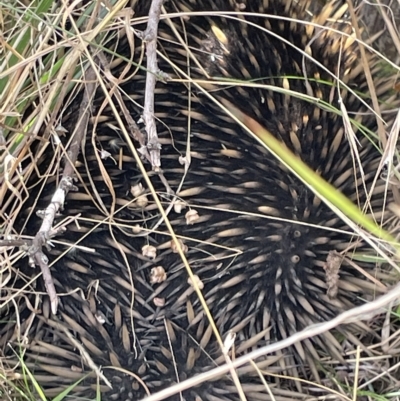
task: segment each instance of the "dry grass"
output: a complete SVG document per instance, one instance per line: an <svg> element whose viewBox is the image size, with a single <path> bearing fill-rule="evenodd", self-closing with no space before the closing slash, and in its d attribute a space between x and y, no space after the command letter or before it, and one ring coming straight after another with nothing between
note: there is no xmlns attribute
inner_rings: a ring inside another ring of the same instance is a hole
<svg viewBox="0 0 400 401"><path fill-rule="evenodd" d="M47 400L60 401L69 397L72 390L76 399L83 399L87 386L84 382L89 376L96 399L100 399L100 390L106 390L107 382L103 374L116 371L136 378L141 389L148 394L149 390L138 373L121 367L117 355L107 355L113 366L105 367L102 373L86 351L91 345L77 343L71 333L85 334L85 329L75 322L55 319L50 321L50 306L40 285L41 273L33 274L18 267L26 263L26 246L16 247L15 240L27 243L31 238L20 234L28 231L31 217L50 198L48 189L60 180L62 163L72 142L64 126L63 117L69 113L73 104L79 104L84 82L84 72L90 65L94 71L102 104L97 106L97 117L91 119L93 133L102 123L102 110L113 118L105 122L114 128L128 144L132 154L119 156L119 160L136 161L145 172L132 139L137 134L134 122L130 120L121 84L143 71L143 53L135 51L132 29L139 21L127 11L128 0L109 0L115 7L110 10L94 1L80 7L60 1L40 0L34 6L27 1L0 1L1 46L0 71L0 152L0 235L11 244L3 248L0 257L0 328L2 355L0 373L0 400ZM276 383L267 383L266 376L293 383L293 388L312 389L314 395L306 400L400 400L398 332L400 313L396 305L390 304L386 312L367 320L374 335L366 335L363 344L374 356L368 356L359 349L346 356L347 366L335 360L325 360L325 382L319 384L281 374L264 361L234 368L236 350L219 339L224 358L218 361L220 365L225 363L235 380L231 385L232 392L237 391L243 399L264 387L271 400L306 399L300 391L279 389ZM93 227L83 230L77 242L71 243L58 236L51 240L57 252L49 267L63 259L68 252L79 250L95 254L97 243L91 248L81 244L97 227L107 227L113 239L118 231L130 232L138 223L142 234L148 231L140 218L123 219L118 216L144 199L142 192L127 203L115 197L112 177L103 164L108 155L99 150L95 157L102 177L89 177L93 187L71 195L71 199L90 201L98 212L98 218L74 215L56 223L58 227L67 226L72 232L91 221ZM119 283L129 294L130 309L133 309L135 284L128 261L132 251L116 240L114 246L121 256L121 264L127 273L119 278ZM64 341L65 347L32 341L32 327L36 329L45 323L60 333L60 344ZM57 295L62 299L72 295L94 300L99 289L99 280L91 282L90 288L77 288ZM378 135L382 144L389 143L383 158L396 159L397 130L393 130L387 141L380 121ZM370 86L377 117L389 122L394 114L385 114L385 107L378 108L381 97L387 88ZM115 41L123 37L130 43L133 60L124 59L115 52ZM361 59L361 67L371 76L385 63L393 68L393 64L384 58L370 67L366 59ZM369 236L370 245L380 253L380 260L397 268L396 260L387 259L374 237ZM374 278L383 293L387 289L385 279L394 280L392 275L382 270ZM97 187L99 180L109 189L112 199L106 208ZM165 324L165 332L169 339L170 353L174 359L176 350L172 340L178 330ZM136 327L135 316L130 313L130 328L123 324L121 330L134 336ZM251 371L255 385L240 384L240 376ZM168 212L174 206L160 196L159 210ZM113 59L109 66L96 60L100 51ZM396 45L398 40L395 27L388 18L386 23ZM109 70L125 64L129 66L116 78ZM391 179L397 193L398 173L394 164ZM140 353L128 334L124 346ZM62 378L56 388L51 388L52 373ZM87 181L77 170L76 180L83 189ZM343 111L335 110L343 113L346 126L351 127L354 122ZM153 196L157 194L149 179L148 185ZM88 139L97 147L95 137L88 133ZM92 373L88 375L81 370L85 364ZM54 357L64 361L55 368ZM385 101L390 106L397 94ZM77 263L72 267L77 270L85 268ZM212 323L212 317L204 301L204 306ZM393 236L398 232L397 227L392 224ZM196 282L188 262L186 267ZM201 82L190 82L201 89ZM176 234L170 225L171 239ZM341 210L342 216L347 216L346 210ZM219 82L221 86L233 83ZM218 339L218 330L213 327Z"/></svg>

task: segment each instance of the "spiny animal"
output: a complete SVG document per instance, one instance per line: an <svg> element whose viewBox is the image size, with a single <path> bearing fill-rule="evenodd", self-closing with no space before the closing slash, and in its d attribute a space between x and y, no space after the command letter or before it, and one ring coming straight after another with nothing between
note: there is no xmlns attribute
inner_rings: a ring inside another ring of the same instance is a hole
<svg viewBox="0 0 400 401"><path fill-rule="evenodd" d="M169 193L162 180L144 164L184 250L221 337L236 333L234 355L243 354L254 348L280 340L316 322L327 320L364 299L369 299L381 290L368 277L387 278L373 263L358 262L358 257L369 249L352 230L303 183L236 123L217 102L226 100L261 124L313 169L370 214L383 221L386 184L380 180L373 186L381 155L374 143L375 120L365 113L367 102L356 93L367 92L366 79L357 64L357 47L351 38L330 31L328 19L335 9L328 6L313 20L325 28L311 28L303 6L291 1L176 1L165 5L169 14L159 22L159 68L170 77L167 83L158 82L155 93L157 127L161 148L162 172L174 194ZM95 364L113 366L103 372L113 385L113 391L101 384L104 400L135 400L225 362L206 315L182 261L171 243L171 238L123 136L119 131L108 107L100 114L101 123L88 137L79 168L79 191L70 194L63 214L68 216L80 214L79 227L70 225L63 240L75 245L67 253L58 245L51 256L60 259L52 270L61 299L59 317L52 316L44 297L41 315L32 316L23 300L20 313L24 316L21 332L27 331L27 366L36 372L36 378L50 396L57 394L62 386L84 376L77 346L67 333L72 333ZM346 350L361 342L356 335L369 329L361 324L339 329L346 337L329 333L309 340L257 362L269 371L320 380L319 361L330 356L343 362ZM238 399L231 377L227 376L184 392L182 398L195 400ZM144 94L145 72L134 64L135 73L122 86L125 104L134 120L140 122ZM256 372L248 368L237 371L248 399L270 399ZM272 391L283 400L300 398L310 389L268 377L276 383ZM336 297L329 296L325 269L329 255L335 255L341 263ZM339 102L343 103L352 119L361 165L354 161ZM95 381L86 380L75 388L76 396L86 396L96 389ZM1 328L2 347L18 338L9 324ZM132 60L139 63L145 45L137 39ZM135 6L136 16L146 15L148 6L142 3ZM145 26L134 23L134 29L143 30ZM93 368L86 360L85 369ZM129 53L127 44L121 51ZM97 106L104 100L100 95Z"/></svg>

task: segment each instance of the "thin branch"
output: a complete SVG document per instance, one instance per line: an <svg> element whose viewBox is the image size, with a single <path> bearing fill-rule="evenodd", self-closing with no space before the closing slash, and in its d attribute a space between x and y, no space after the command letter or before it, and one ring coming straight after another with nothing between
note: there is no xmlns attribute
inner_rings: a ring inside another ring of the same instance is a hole
<svg viewBox="0 0 400 401"><path fill-rule="evenodd" d="M158 171L161 165L160 156L160 152L161 146L158 139L154 115L154 92L157 79L156 75L160 73L157 62L157 34L162 5L165 0L153 0L150 8L148 24L146 30L142 33L142 38L146 43L147 65L147 70L145 94L143 118L147 133L147 148L150 154L151 163L153 170Z"/></svg>
<svg viewBox="0 0 400 401"><path fill-rule="evenodd" d="M108 78L109 82L107 85L110 89L109 93L110 97L114 95L121 109L121 111L127 123L127 127L132 138L140 144L139 153L149 162L154 166L146 144L146 139L144 134L140 130L130 113L124 102L122 95L121 96L119 85L123 78L122 76L115 78L112 74L110 70L108 61L105 55L101 52L98 53L98 58L104 70L104 75ZM158 169L158 174L166 189L167 194L172 194L174 193L160 169ZM97 112L100 115L101 110ZM154 87L153 92L154 94Z"/></svg>
<svg viewBox="0 0 400 401"><path fill-rule="evenodd" d="M48 259L42 250L43 246L48 246L48 242L54 234L52 227L56 214L63 206L67 195L70 190L75 188L73 184L73 177L76 163L81 146L84 142L86 135L92 101L97 86L96 79L96 75L92 67L89 67L85 74L85 86L84 95L80 107L80 111L78 123L72 135L72 140L65 159L65 164L62 177L49 205L45 210L40 212L43 217L43 222L28 251L31 266L39 266L42 272L46 290L50 298L51 308L53 314L57 314L58 300L54 284L48 264Z"/></svg>

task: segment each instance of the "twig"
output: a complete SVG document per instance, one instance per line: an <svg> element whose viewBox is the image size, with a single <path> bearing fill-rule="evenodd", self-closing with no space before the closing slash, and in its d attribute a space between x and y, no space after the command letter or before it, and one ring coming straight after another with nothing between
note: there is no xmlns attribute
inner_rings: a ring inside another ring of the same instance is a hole
<svg viewBox="0 0 400 401"><path fill-rule="evenodd" d="M28 238L25 239L21 238L8 238L0 241L0 248L5 247L19 247L22 251L27 252L32 245L34 239ZM66 231L69 224L77 220L82 214L78 214L75 216L69 216L66 218L55 227L51 229L48 235L49 239L50 239ZM37 211L37 215L43 217L44 211ZM86 249L91 249L89 248L83 247Z"/></svg>
<svg viewBox="0 0 400 401"><path fill-rule="evenodd" d="M119 82L121 78L116 79L112 74L110 70L108 60L102 52L98 52L99 61L103 67L105 76L109 79L110 95L114 95L121 109L122 113L126 120L128 129L133 139L139 142L140 146L139 151L142 156L154 166L151 156L145 144L145 138L135 121L133 119L123 100L122 96L119 90ZM158 169L158 174L162 182L166 189L167 194L172 195L174 192L160 169ZM154 94L154 86L153 88L153 96ZM154 115L152 119L154 123ZM160 157L158 151L158 159ZM154 102L154 95L153 97L153 104ZM161 146L157 149L160 150ZM154 113L154 106L153 111Z"/></svg>
<svg viewBox="0 0 400 401"><path fill-rule="evenodd" d="M31 242L30 240L16 239L3 239L5 240L0 240L0 248L5 247L25 247L27 248Z"/></svg>
<svg viewBox="0 0 400 401"><path fill-rule="evenodd" d="M133 139L137 141L143 149L146 149L146 151L144 155L150 163L150 157L148 153L146 148L145 141L145 136L140 130L138 126L132 117L124 102L121 94L119 88L120 82L125 77L121 75L118 79L113 76L110 70L110 66L109 61L102 51L98 51L97 56L100 64L104 70L104 75L110 82L108 86L110 89L109 93L110 97L113 95L115 96L120 106L124 116L127 122L130 134L132 135ZM99 115L102 110L103 106L98 113Z"/></svg>
<svg viewBox="0 0 400 401"><path fill-rule="evenodd" d="M159 401L178 393L225 374L232 368L237 368L251 361L271 353L288 347L298 342L323 333L332 329L342 324L346 324L369 319L385 311L388 304L396 305L400 303L400 283L394 287L386 294L373 301L347 311L342 313L335 318L329 321L312 325L297 333L281 341L262 347L243 356L233 361L231 365L226 364L179 383L143 399L143 401Z"/></svg>
<svg viewBox="0 0 400 401"><path fill-rule="evenodd" d="M34 238L31 246L28 251L31 266L38 265L41 269L47 293L50 297L51 309L53 314L57 314L58 300L54 283L49 269L47 256L43 252L42 247L48 245L48 241L55 233L52 227L56 214L63 206L67 195L70 190L75 188L73 184L74 167L82 144L86 136L87 129L92 100L97 84L95 80L96 75L92 67L89 67L85 74L85 82L86 82L84 94L80 107L80 112L77 125L72 135L72 141L65 159L65 164L62 177L49 205L45 210L40 212L43 216L43 222L38 232Z"/></svg>
<svg viewBox="0 0 400 401"><path fill-rule="evenodd" d="M160 156L160 152L161 146L158 139L154 115L154 92L157 78L156 75L160 73L157 62L157 34L162 5L165 0L153 0L150 8L148 24L146 29L142 34L142 39L146 42L147 68L144 106L143 117L147 133L147 148L150 154L151 163L153 170L158 171L161 165Z"/></svg>

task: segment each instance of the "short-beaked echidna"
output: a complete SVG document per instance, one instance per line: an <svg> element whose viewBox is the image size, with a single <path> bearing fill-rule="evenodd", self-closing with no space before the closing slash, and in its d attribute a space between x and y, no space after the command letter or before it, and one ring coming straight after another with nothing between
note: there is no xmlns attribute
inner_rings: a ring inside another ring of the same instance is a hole
<svg viewBox="0 0 400 401"><path fill-rule="evenodd" d="M186 210L171 209L168 215L175 232L185 245L187 258L221 336L236 332L236 354L284 338L316 322L324 321L359 302L359 295L369 299L378 288L358 270L377 278L375 265L352 261L352 254L364 252L366 246L331 209L207 96L226 100L264 126L313 169L370 214L383 219L386 184L382 181L373 182L381 159L372 135L375 124L359 94L367 92L366 80L356 61L358 49L351 38L307 25L304 8L292 1L176 1L165 5L171 18L162 18L159 30L159 68L170 77L167 83L158 82L155 93L156 114L163 174L176 196L168 194L157 174L149 175L166 210L172 200ZM128 369L133 375L114 370L103 370L115 388L109 392L103 384L104 400L135 400L225 361L180 257L173 250L170 237L124 139L119 134L109 109L105 109L95 130L88 137L79 172L79 192L70 194L63 215L80 215L78 228L71 225L62 240L72 243L89 234L57 262L52 271L61 300L59 317L51 316L46 298L42 306L43 314L32 317L23 299L20 310L27 333L27 365L50 396L64 385L82 377L80 357L65 330L72 332L97 365ZM273 371L319 379L316 361L325 356L343 360L344 349L357 341L357 335L346 329L347 341L330 333L301 343L262 362ZM184 399L237 399L234 384L229 377L184 392ZM143 104L145 71L137 70L123 86L125 103L135 121L139 121ZM328 297L325 267L330 251L341 252L344 259L340 269L337 297ZM248 399L269 399L267 391L251 368L238 372ZM362 169L353 155L338 101L342 101L353 121ZM18 338L10 324L1 327L2 347ZM283 399L295 399L296 394L287 392L285 383L272 390ZM144 45L137 39L133 60L138 63ZM141 252L144 246L156 247L158 253L151 258ZM87 394L88 385L81 384L75 389L77 396ZM59 245L51 252L54 258L66 251ZM328 25L326 12L314 21ZM190 159L187 172L180 156ZM107 158L101 157L100 150L112 154ZM188 209L194 221L187 222ZM145 25L133 25L135 29L143 29Z"/></svg>

